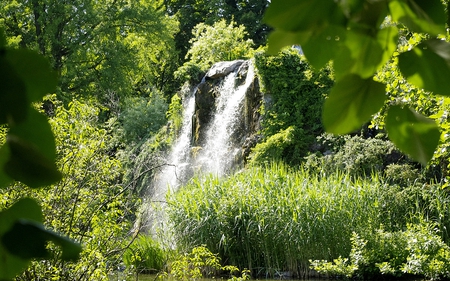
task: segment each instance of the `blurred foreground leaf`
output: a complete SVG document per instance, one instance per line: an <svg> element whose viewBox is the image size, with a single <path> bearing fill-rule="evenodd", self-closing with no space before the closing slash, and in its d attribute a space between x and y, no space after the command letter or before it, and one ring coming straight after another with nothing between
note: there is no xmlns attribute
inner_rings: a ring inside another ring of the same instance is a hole
<svg viewBox="0 0 450 281"><path fill-rule="evenodd" d="M432 158L435 150L439 142L440 134L437 124L432 120L408 108L402 108L399 106L392 106L388 111L386 119L386 128L390 139L398 148L420 162L424 165Z"/></svg>
<svg viewBox="0 0 450 281"><path fill-rule="evenodd" d="M383 105L386 98L384 84L373 81L371 78L363 79L357 75L351 74L336 82L324 104L323 115L322 120L327 131L336 134L342 134L349 133L360 128L363 124L369 120L372 115L379 111Z"/></svg>

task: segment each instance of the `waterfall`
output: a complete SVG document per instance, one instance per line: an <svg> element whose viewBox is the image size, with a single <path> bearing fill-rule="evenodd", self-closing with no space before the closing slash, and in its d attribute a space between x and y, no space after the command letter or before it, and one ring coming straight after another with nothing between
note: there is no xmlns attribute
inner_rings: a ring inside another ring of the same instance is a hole
<svg viewBox="0 0 450 281"><path fill-rule="evenodd" d="M240 129L241 121L243 118L243 111L245 94L253 81L254 77L253 65L250 63L244 84L237 87L235 85L239 71L235 71L227 75L219 89L220 96L216 100L216 110L211 123L208 127L205 136L205 143L200 151L198 156L195 160L196 165L200 167L202 173L211 173L219 176L223 176L230 172L241 149L242 145L242 141L238 142L232 139L234 133Z"/></svg>
<svg viewBox="0 0 450 281"><path fill-rule="evenodd" d="M194 113L195 105L195 90L194 92L186 96L183 108L183 121L180 133L173 145L167 161L168 164L162 168L155 177L153 184L153 190L152 201L164 201L168 188L176 188L183 183L187 175L190 164L190 156L192 133L192 124L193 122L192 117Z"/></svg>
<svg viewBox="0 0 450 281"><path fill-rule="evenodd" d="M146 225L148 229L164 228L163 211L159 208L155 208L154 203L164 202L168 191L174 192L194 174L201 175L209 172L219 176L227 175L233 170L236 160L242 153L242 146L247 135L244 131L249 128L245 124L244 109L245 97L254 81L254 67L250 61L237 61L225 65L229 68L220 76L215 71L213 79L208 73L200 84L190 93L185 96L183 102L183 121L181 130L167 158L167 164L158 172L153 181L149 201L153 204L146 204ZM200 126L196 110L199 105L200 88L211 84L214 91L214 97L213 104L206 108L211 111L208 115L208 122ZM199 140L195 140L194 134L204 136ZM192 132L200 127L200 132Z"/></svg>

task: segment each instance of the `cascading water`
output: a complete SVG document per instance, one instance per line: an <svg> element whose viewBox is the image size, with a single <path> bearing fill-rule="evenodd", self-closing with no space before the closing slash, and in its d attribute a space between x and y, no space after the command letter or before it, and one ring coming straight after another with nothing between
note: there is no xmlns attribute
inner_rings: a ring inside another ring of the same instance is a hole
<svg viewBox="0 0 450 281"><path fill-rule="evenodd" d="M249 88L254 84L254 67L250 61L238 61L235 68L225 74L213 88L215 98L210 110L208 122L201 127L202 132L193 132L198 124L196 106L201 102L197 100L200 93L199 87L215 79L207 75L192 93L188 94L184 99L183 123L179 136L175 142L167 159L167 164L155 177L151 189L150 202L164 202L168 191L175 191L194 174L212 173L219 176L224 176L233 169L242 147L246 134L242 134L242 130L246 129L243 120L245 98ZM153 206L147 208L147 228L153 229L158 228L164 228L163 212L159 211ZM194 134L204 136L199 140L195 140ZM245 74L245 79L242 83ZM240 133L235 133L240 130Z"/></svg>
<svg viewBox="0 0 450 281"><path fill-rule="evenodd" d="M153 182L152 197L152 201L163 201L168 190L168 188L176 188L181 184L186 177L186 174L189 168L191 159L190 155L192 134L192 118L195 107L195 97L193 93L190 93L186 98L183 109L183 121L180 133L174 144L168 157L167 165L156 175Z"/></svg>
<svg viewBox="0 0 450 281"><path fill-rule="evenodd" d="M236 88L235 85L239 71L233 72L226 76L219 90L220 95L216 100L216 110L213 119L206 132L205 144L203 146L195 160L196 165L200 167L202 173L211 173L220 176L227 174L232 169L236 159L242 147L242 142L238 143L232 139L234 133L240 129L241 121L243 117L243 112L244 100L247 90L253 81L254 75L253 65L250 63L248 67L245 83Z"/></svg>

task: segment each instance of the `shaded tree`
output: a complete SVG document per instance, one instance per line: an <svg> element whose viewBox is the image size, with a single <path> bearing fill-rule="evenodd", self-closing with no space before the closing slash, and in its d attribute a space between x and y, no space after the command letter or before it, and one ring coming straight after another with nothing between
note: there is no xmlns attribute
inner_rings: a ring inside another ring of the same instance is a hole
<svg viewBox="0 0 450 281"><path fill-rule="evenodd" d="M212 25L224 18L229 24L232 20L238 25L244 25L248 33L245 39L251 39L257 47L265 44L267 35L269 31L269 27L262 22L263 15L270 1L264 0L214 0L210 1L198 0L164 0L167 10L170 15L176 15L180 23L180 31L176 34L175 39L177 48L181 53L180 57L182 60L190 47L188 43L192 37L191 32L196 25L200 23L204 23L208 25Z"/></svg>
<svg viewBox="0 0 450 281"><path fill-rule="evenodd" d="M123 96L155 87L162 90L171 79L176 55L172 36L177 30L177 23L172 17L167 17L161 1L146 1L132 2L117 0L112 1L106 0L101 1L83 0L68 1L46 0L44 1L3 1L0 5L0 26L4 27L9 38L9 44L36 50L50 59L54 69L60 74L59 95L65 97L75 94L102 96L109 90L113 90Z"/></svg>

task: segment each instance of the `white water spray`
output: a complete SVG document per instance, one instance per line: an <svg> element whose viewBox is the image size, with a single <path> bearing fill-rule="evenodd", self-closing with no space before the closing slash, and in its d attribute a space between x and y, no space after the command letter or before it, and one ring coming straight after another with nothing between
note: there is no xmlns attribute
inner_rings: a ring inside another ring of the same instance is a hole
<svg viewBox="0 0 450 281"><path fill-rule="evenodd" d="M245 95L254 78L254 68L250 62L248 69L246 79L244 84L236 88L235 84L237 77L238 71L233 72L226 77L219 90L220 94L216 101L217 105L214 117L206 133L205 143L196 160L196 165L201 166L201 173L212 173L219 176L224 176L232 169L241 147L233 142L231 138L235 130L239 129L239 121L242 117Z"/></svg>
<svg viewBox="0 0 450 281"><path fill-rule="evenodd" d="M235 85L238 78L239 69L228 74L221 83L218 91L219 95L216 99L216 109L207 129L204 143L195 157L192 156L192 140L193 118L195 111L195 92L197 88L189 95L187 95L184 101L183 122L179 137L175 142L167 159L167 165L156 175L152 185L152 194L150 199L150 203L159 203L165 201L165 197L168 191L173 192L177 190L182 184L185 184L189 176L194 171L198 174L212 173L219 176L224 176L231 170L242 145L231 140L236 129L239 129L239 121L242 117L245 97L247 91L254 79L254 67L250 61L244 83L237 87ZM163 216L163 211L159 210L153 206L148 206L146 222L148 228L152 229L163 228L165 223Z"/></svg>

